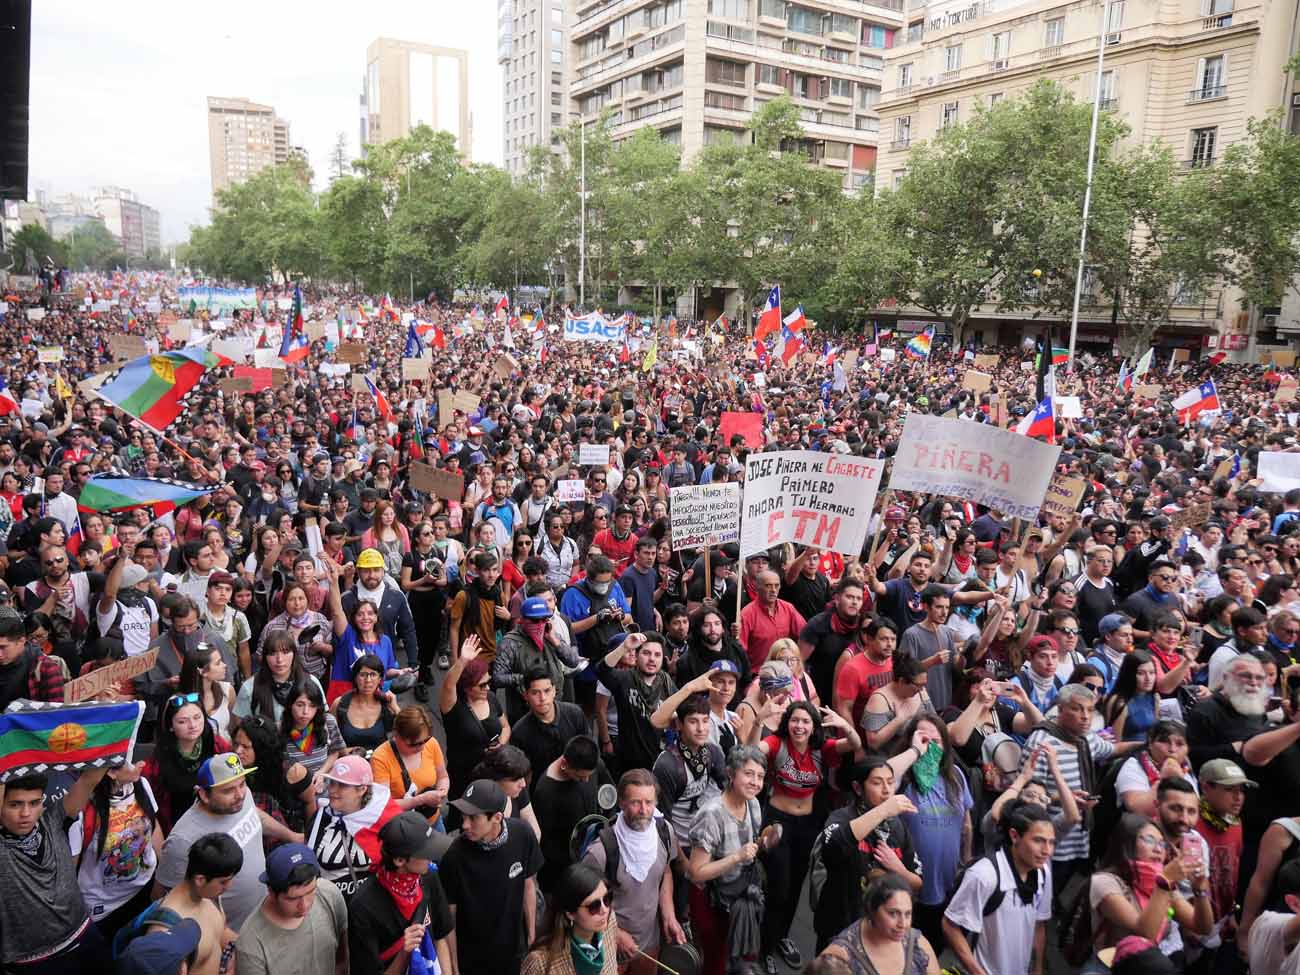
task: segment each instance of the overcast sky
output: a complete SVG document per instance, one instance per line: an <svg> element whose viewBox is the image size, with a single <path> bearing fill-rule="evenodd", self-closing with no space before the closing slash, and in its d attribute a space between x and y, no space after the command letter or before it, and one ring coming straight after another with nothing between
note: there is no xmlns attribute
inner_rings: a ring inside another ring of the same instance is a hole
<svg viewBox="0 0 1300 975"><path fill-rule="evenodd" d="M124 186L160 211L164 244L187 239L189 226L206 222L211 188L205 100L208 95L243 97L271 106L290 123L291 143L305 147L320 187L328 177L328 159L338 132L345 132L351 156L358 155L359 102L367 44L384 36L468 50L474 162L501 163L501 71L495 60L496 3L491 0L365 0L360 4L329 0L226 0L219 4L150 0L110 3L83 0L43 0L33 5L30 187L54 193L87 192L98 185Z"/></svg>

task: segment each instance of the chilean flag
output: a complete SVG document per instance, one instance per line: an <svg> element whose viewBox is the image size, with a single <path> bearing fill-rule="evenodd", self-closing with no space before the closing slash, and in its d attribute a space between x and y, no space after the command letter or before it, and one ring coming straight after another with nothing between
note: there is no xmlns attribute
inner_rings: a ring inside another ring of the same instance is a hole
<svg viewBox="0 0 1300 975"><path fill-rule="evenodd" d="M355 404L350 419L350 421L344 431L344 436L355 442L360 442L361 438L361 428L358 419Z"/></svg>
<svg viewBox="0 0 1300 975"><path fill-rule="evenodd" d="M380 320L400 321L400 317L393 304L390 294L386 292L380 304L379 313Z"/></svg>
<svg viewBox="0 0 1300 975"><path fill-rule="evenodd" d="M368 390L374 399L377 411L382 418L387 421L392 419L394 414L390 405L386 397L374 384L369 377L363 377Z"/></svg>
<svg viewBox="0 0 1300 975"><path fill-rule="evenodd" d="M1133 383L1133 378L1127 367L1127 359L1121 363L1117 384L1117 388L1123 391L1127 391L1131 390Z"/></svg>
<svg viewBox="0 0 1300 975"><path fill-rule="evenodd" d="M506 319L508 312L508 304L506 296L503 295L499 300L494 309L494 317L501 321Z"/></svg>
<svg viewBox="0 0 1300 975"><path fill-rule="evenodd" d="M831 346L828 339L824 343L822 355L822 365L829 367L834 365L839 353L840 348Z"/></svg>
<svg viewBox="0 0 1300 975"><path fill-rule="evenodd" d="M1210 356L1208 361L1211 366L1216 366L1223 362L1227 357L1227 353L1221 351L1215 353L1211 356Z"/></svg>
<svg viewBox="0 0 1300 975"><path fill-rule="evenodd" d="M798 334L783 325L781 332L783 346L780 354L783 364L787 364L806 347L803 340Z"/></svg>
<svg viewBox="0 0 1300 975"><path fill-rule="evenodd" d="M1186 423L1202 412L1220 410L1220 402L1214 380L1208 379L1195 388L1184 393L1172 402L1172 406L1178 411L1179 421Z"/></svg>
<svg viewBox="0 0 1300 975"><path fill-rule="evenodd" d="M782 323L780 286L776 285L771 290L766 300L765 306L759 316L755 336L755 340L760 340L771 334L775 334L781 330Z"/></svg>
<svg viewBox="0 0 1300 975"><path fill-rule="evenodd" d="M302 297L300 287L296 286L292 305L287 317L279 358L289 363L301 362L309 354L310 343L305 333L302 311Z"/></svg>
<svg viewBox="0 0 1300 975"><path fill-rule="evenodd" d="M1025 417L1017 427L1016 432L1032 438L1043 437L1050 444L1055 444L1055 425L1052 398L1049 396L1040 402L1033 412Z"/></svg>
<svg viewBox="0 0 1300 975"><path fill-rule="evenodd" d="M783 319L783 324L791 331L798 331L806 327L807 322L801 305L798 305L794 311Z"/></svg>
<svg viewBox="0 0 1300 975"><path fill-rule="evenodd" d="M9 391L6 384L3 379L0 379L0 415L15 414L20 414L21 410L20 406Z"/></svg>
<svg viewBox="0 0 1300 975"><path fill-rule="evenodd" d="M431 345L437 348L445 350L447 347L447 340L443 329L435 323L432 330L432 337L430 341Z"/></svg>
<svg viewBox="0 0 1300 975"><path fill-rule="evenodd" d="M754 350L756 360L762 368L766 368L769 360L769 351L765 343L760 340L755 342L755 346Z"/></svg>
<svg viewBox="0 0 1300 975"><path fill-rule="evenodd" d="M422 356L424 347L414 321L412 321L408 327L408 331L403 356L405 358L418 358Z"/></svg>

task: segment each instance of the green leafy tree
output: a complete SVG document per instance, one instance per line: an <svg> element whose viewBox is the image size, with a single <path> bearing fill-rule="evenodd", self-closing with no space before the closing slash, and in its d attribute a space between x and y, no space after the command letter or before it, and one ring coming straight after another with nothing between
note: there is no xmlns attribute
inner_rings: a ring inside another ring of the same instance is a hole
<svg viewBox="0 0 1300 975"><path fill-rule="evenodd" d="M10 241L10 250L14 257L14 271L34 272L49 259L59 266L64 266L67 262L67 252L64 243L55 239L43 228L37 224L24 224Z"/></svg>
<svg viewBox="0 0 1300 975"><path fill-rule="evenodd" d="M127 259L118 240L100 222L88 222L73 233L67 242L67 261L70 268L81 270L85 269L104 270L126 265Z"/></svg>
<svg viewBox="0 0 1300 975"><path fill-rule="evenodd" d="M377 181L356 176L344 175L334 180L320 198L320 214L324 263L327 273L337 278L376 292L384 288L383 263L386 250L388 223L382 190Z"/></svg>

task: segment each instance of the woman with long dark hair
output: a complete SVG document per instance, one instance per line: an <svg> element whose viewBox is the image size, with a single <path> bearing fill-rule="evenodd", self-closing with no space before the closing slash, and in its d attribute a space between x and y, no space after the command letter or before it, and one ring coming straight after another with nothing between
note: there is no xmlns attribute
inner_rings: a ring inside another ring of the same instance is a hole
<svg viewBox="0 0 1300 975"><path fill-rule="evenodd" d="M833 938L819 958L840 960L848 972L871 972L875 975L939 975L940 969L933 943L915 926L913 893L907 882L897 874L887 874L872 881L863 897L863 917Z"/></svg>
<svg viewBox="0 0 1300 975"><path fill-rule="evenodd" d="M310 609L310 601L307 588L297 581L290 581L282 591L284 611L273 617L266 624L262 633L262 644L259 648L259 655L265 656L265 644L272 634L287 633L300 658L304 671L321 681L328 680L330 661L334 653L334 645L331 638L330 620L325 616Z"/></svg>
<svg viewBox="0 0 1300 975"><path fill-rule="evenodd" d="M154 751L145 764L143 773L148 779L158 803L158 820L166 835L194 802L198 769L209 757L231 750L228 742L217 735L203 708L200 695L196 692L172 695L164 703L160 711Z"/></svg>
<svg viewBox="0 0 1300 975"><path fill-rule="evenodd" d="M215 725L216 732L221 736L228 739L232 708L236 697L233 685L226 680L226 666L221 652L214 647L206 645L200 649L186 652L177 690L182 693L198 692L204 712Z"/></svg>
<svg viewBox="0 0 1300 975"><path fill-rule="evenodd" d="M152 880L164 837L157 818L157 805L148 780L140 776L134 766L127 765L110 769L95 789L82 814L83 842L78 869L78 882L87 910L106 941L111 942L115 933L140 913L151 902Z"/></svg>
<svg viewBox="0 0 1300 975"><path fill-rule="evenodd" d="M815 792L827 781L828 770L839 766L843 757L861 748L861 740L849 722L828 707L819 709L807 700L788 703L774 735L761 738L756 744L768 761L767 776L773 788L762 818L764 828L776 823L782 830L781 840L766 856L768 885L761 954L771 959L778 953L791 968L802 964L798 952L788 934L797 906L813 845L825 818L814 811ZM830 740L825 736L824 725L840 730L841 736Z"/></svg>
<svg viewBox="0 0 1300 975"><path fill-rule="evenodd" d="M283 761L301 762L317 780L318 787L323 781L323 777L346 746L340 734L336 720L329 712L319 685L308 677L295 684L283 713L280 728L281 736L285 743Z"/></svg>
<svg viewBox="0 0 1300 975"><path fill-rule="evenodd" d="M1134 650L1122 660L1113 690L1101 705L1106 726L1112 729L1118 741L1146 741L1148 730L1157 722L1160 699L1156 689L1156 664L1151 654L1144 650Z"/></svg>
<svg viewBox="0 0 1300 975"><path fill-rule="evenodd" d="M350 683L353 665L364 656L375 656L383 663L383 675L386 680L404 673L397 663L391 638L381 630L379 607L368 598L358 599L350 615L345 612L342 602L340 583L341 568L331 560L326 560L326 570L330 577L329 609L335 643L328 695L331 701L345 694Z"/></svg>
<svg viewBox="0 0 1300 975"><path fill-rule="evenodd" d="M258 809L295 832L303 832L306 821L314 815L316 807L313 778L300 762L284 762L284 746L277 724L265 716L255 715L242 721L233 735L233 749L246 769L254 769L245 779ZM269 849L274 843L269 837L264 837L264 845Z"/></svg>
<svg viewBox="0 0 1300 975"><path fill-rule="evenodd" d="M288 633L281 631L269 633L263 643L262 661L252 680L245 681L237 694L233 714L241 720L255 714L266 716L278 727L294 686L307 677L294 640Z"/></svg>
<svg viewBox="0 0 1300 975"><path fill-rule="evenodd" d="M392 731L393 721L398 710L396 696L390 691L382 691L382 685L385 668L382 661L374 654L365 654L353 664L351 674L353 689L332 702L330 709L336 720L344 742L350 747L358 747L370 752L383 743Z"/></svg>
<svg viewBox="0 0 1300 975"><path fill-rule="evenodd" d="M601 873L583 862L568 866L560 876L548 900L553 921L549 930L539 932L530 952L525 956L520 971L521 975L615 975L619 970L616 947L619 928L612 907L612 896Z"/></svg>

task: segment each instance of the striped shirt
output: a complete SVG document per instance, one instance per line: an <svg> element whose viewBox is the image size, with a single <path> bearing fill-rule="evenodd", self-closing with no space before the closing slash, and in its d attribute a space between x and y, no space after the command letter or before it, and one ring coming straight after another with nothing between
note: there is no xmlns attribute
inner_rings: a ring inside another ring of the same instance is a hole
<svg viewBox="0 0 1300 975"><path fill-rule="evenodd" d="M1072 790L1083 790L1084 784L1080 768L1078 749L1074 744L1064 741L1043 728L1038 728L1031 733L1022 752L1027 759L1039 744L1046 742L1054 748L1062 777ZM1053 859L1057 861L1067 861L1089 857L1089 837L1081 822L1068 832L1058 837ZM1095 766L1112 758L1115 748L1113 743L1090 731L1086 739ZM1035 777L1047 782L1053 781L1047 761L1045 757L1039 759L1034 771ZM1095 780L1087 784L1092 789L1098 788L1101 772L1097 770ZM1054 815L1062 812L1058 804L1053 804L1051 811Z"/></svg>

